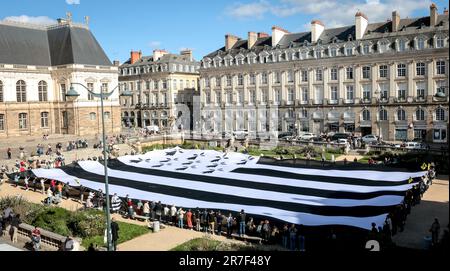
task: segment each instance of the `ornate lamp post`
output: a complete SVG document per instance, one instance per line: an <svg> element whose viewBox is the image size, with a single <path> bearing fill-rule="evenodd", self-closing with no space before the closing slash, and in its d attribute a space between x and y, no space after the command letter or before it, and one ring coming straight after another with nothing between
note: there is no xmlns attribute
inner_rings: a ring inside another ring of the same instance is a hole
<svg viewBox="0 0 450 271"><path fill-rule="evenodd" d="M110 209L108 179L107 161L106 138L104 116L104 104L103 102L104 98L110 97L113 93L119 86L116 86L111 92L107 93L102 91L99 93L95 93L81 83L71 83L70 90L64 95L67 97L74 100L80 95L75 89L72 85L79 85L86 89L89 93L95 97L100 98L101 103L102 123L103 152L104 160L105 183L106 205L106 212L107 234L107 245L108 251L113 250L112 246L111 237L111 228ZM128 97L132 96L132 93L126 90L119 95L123 97Z"/></svg>

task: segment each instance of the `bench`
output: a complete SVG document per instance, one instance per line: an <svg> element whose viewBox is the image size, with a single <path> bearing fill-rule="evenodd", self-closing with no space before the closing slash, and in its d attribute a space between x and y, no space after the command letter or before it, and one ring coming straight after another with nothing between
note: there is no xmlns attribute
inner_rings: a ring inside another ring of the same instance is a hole
<svg viewBox="0 0 450 271"><path fill-rule="evenodd" d="M52 250L60 250L63 246L67 237L39 228L41 235L41 246L44 246ZM35 227L31 225L25 223L21 223L18 228L18 237L25 240L30 240L31 234ZM79 244L81 244L81 240L76 240L77 238L73 238L75 242L74 243L74 251L79 249Z"/></svg>
<svg viewBox="0 0 450 271"><path fill-rule="evenodd" d="M232 238L239 240L253 242L257 242L255 243L261 244L263 239L259 237L253 236L249 236L247 235L243 236L239 236L239 234L231 234Z"/></svg>

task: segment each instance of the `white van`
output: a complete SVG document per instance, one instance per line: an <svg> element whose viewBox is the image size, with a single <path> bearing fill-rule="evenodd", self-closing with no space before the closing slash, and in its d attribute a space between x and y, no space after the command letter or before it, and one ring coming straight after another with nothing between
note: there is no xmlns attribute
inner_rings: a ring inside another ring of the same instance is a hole
<svg viewBox="0 0 450 271"><path fill-rule="evenodd" d="M417 142L406 142L405 144L405 148L408 149L424 149L421 143Z"/></svg>
<svg viewBox="0 0 450 271"><path fill-rule="evenodd" d="M149 132L159 132L159 127L155 125L151 125L153 126L146 126L146 130Z"/></svg>

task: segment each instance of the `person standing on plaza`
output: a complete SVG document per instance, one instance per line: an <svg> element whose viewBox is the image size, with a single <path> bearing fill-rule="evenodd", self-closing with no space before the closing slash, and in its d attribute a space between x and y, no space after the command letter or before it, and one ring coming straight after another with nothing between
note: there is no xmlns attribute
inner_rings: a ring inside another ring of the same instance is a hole
<svg viewBox="0 0 450 271"><path fill-rule="evenodd" d="M53 193L50 187L47 190L47 205L51 205L53 201Z"/></svg>
<svg viewBox="0 0 450 271"><path fill-rule="evenodd" d="M183 225L184 219L184 217L185 211L180 207L177 213L178 217L178 227L180 228L184 228L184 223Z"/></svg>
<svg viewBox="0 0 450 271"><path fill-rule="evenodd" d="M296 230L295 224L291 224L291 227L289 228L290 244L290 248L291 250L295 250L296 246L297 232L297 228Z"/></svg>
<svg viewBox="0 0 450 271"><path fill-rule="evenodd" d="M14 177L14 181L15 187L18 187L19 183L19 177L20 179L19 174L16 174Z"/></svg>
<svg viewBox="0 0 450 271"><path fill-rule="evenodd" d="M158 203L156 203L155 210L156 218L158 221L162 221L161 220L163 209L161 202L162 201L158 201Z"/></svg>
<svg viewBox="0 0 450 271"><path fill-rule="evenodd" d="M8 148L7 150L7 154L8 160L10 160L12 156L12 153L11 148Z"/></svg>
<svg viewBox="0 0 450 271"><path fill-rule="evenodd" d="M187 227L191 230L193 229L192 217L192 213L190 208L186 214Z"/></svg>
<svg viewBox="0 0 450 271"><path fill-rule="evenodd" d="M63 189L63 196L66 198L64 199L69 199L69 195L70 187L69 182L66 182L66 184L64 184Z"/></svg>
<svg viewBox="0 0 450 271"><path fill-rule="evenodd" d="M41 236L40 230L36 227L35 228L32 232L31 240L33 244L33 247L34 251L38 251L40 250Z"/></svg>
<svg viewBox="0 0 450 271"><path fill-rule="evenodd" d="M120 209L122 202L120 198L121 197L118 197L117 193L114 193L114 194L111 199L111 212L113 213L117 213Z"/></svg>
<svg viewBox="0 0 450 271"><path fill-rule="evenodd" d="M232 215L230 212L229 215L226 220L227 226L227 237L230 238L231 238L232 233L233 219Z"/></svg>
<svg viewBox="0 0 450 271"><path fill-rule="evenodd" d="M143 207L143 215L148 218L150 215L150 207L148 201L145 201Z"/></svg>
<svg viewBox="0 0 450 271"><path fill-rule="evenodd" d="M209 215L208 213L208 218L209 230L213 236L215 233L215 216L213 210L210 210Z"/></svg>
<svg viewBox="0 0 450 271"><path fill-rule="evenodd" d="M436 217L432 225L431 226L430 231L432 234L432 244L433 246L437 244L439 240L440 228L440 224L438 219Z"/></svg>
<svg viewBox="0 0 450 271"><path fill-rule="evenodd" d="M20 218L20 214L16 214L16 215L12 217L11 222L12 239L12 243L17 243L18 230L19 226L22 222Z"/></svg>
<svg viewBox="0 0 450 271"><path fill-rule="evenodd" d="M219 210L216 215L217 227L217 231L219 236L223 235L222 234L222 228L223 220L223 216Z"/></svg>
<svg viewBox="0 0 450 271"><path fill-rule="evenodd" d="M24 180L25 190L28 191L29 189L29 177L27 174L24 178Z"/></svg>
<svg viewBox="0 0 450 271"><path fill-rule="evenodd" d="M163 209L163 214L164 218L163 218L166 223L169 222L170 218L169 216L170 212L170 207L169 209L168 205L165 205Z"/></svg>
<svg viewBox="0 0 450 271"><path fill-rule="evenodd" d="M112 238L111 239L114 252L115 251L117 250L117 242L119 238L119 226L115 219L116 218L112 218L111 223L111 234Z"/></svg>
<svg viewBox="0 0 450 271"><path fill-rule="evenodd" d="M173 225L176 225L176 221L177 207L176 209L175 205L172 205L170 209L170 213L171 219Z"/></svg>
<svg viewBox="0 0 450 271"><path fill-rule="evenodd" d="M282 229L281 236L282 234L282 246L287 249L288 249L288 241L290 233L289 230L288 224L284 224L283 228Z"/></svg>
<svg viewBox="0 0 450 271"><path fill-rule="evenodd" d="M246 213L245 213L244 209L242 209L238 217L239 221L239 236L241 237L245 236L246 217Z"/></svg>

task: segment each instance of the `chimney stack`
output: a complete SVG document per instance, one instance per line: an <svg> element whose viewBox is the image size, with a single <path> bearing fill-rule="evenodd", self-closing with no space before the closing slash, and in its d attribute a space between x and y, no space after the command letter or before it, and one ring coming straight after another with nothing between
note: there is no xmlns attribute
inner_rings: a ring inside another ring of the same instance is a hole
<svg viewBox="0 0 450 271"><path fill-rule="evenodd" d="M448 16L449 12L448 14L448 9L446 8L444 8L443 15L447 15Z"/></svg>
<svg viewBox="0 0 450 271"><path fill-rule="evenodd" d="M134 64L135 63L142 58L142 52L140 51L132 51L134 50L131 51L130 64Z"/></svg>
<svg viewBox="0 0 450 271"><path fill-rule="evenodd" d="M157 61L158 60L164 55L168 53L167 51L158 49L154 49L156 50L153 50L153 61Z"/></svg>
<svg viewBox="0 0 450 271"><path fill-rule="evenodd" d="M321 21L317 20L313 20L311 23L311 42L314 43L318 41L320 37L324 30L324 25Z"/></svg>
<svg viewBox="0 0 450 271"><path fill-rule="evenodd" d="M257 36L258 34L258 39L261 38L265 38L270 36L266 33L262 32L258 32Z"/></svg>
<svg viewBox="0 0 450 271"><path fill-rule="evenodd" d="M240 38L236 36L230 34L226 34L228 35L225 35L225 50L230 50L236 43L236 42L240 40Z"/></svg>
<svg viewBox="0 0 450 271"><path fill-rule="evenodd" d="M67 20L62 18L58 18L57 21L58 25L63 25L67 23Z"/></svg>
<svg viewBox="0 0 450 271"><path fill-rule="evenodd" d="M400 20L400 16L398 12L397 11L393 11L392 14L392 32L397 32L399 29Z"/></svg>
<svg viewBox="0 0 450 271"><path fill-rule="evenodd" d="M188 49L184 50L183 49L180 53L180 55L185 56L190 60L188 61L192 61L193 59L192 54L192 50Z"/></svg>
<svg viewBox="0 0 450 271"><path fill-rule="evenodd" d="M255 32L248 32L248 43L247 48L250 49L251 49L256 42L258 38L258 34Z"/></svg>
<svg viewBox="0 0 450 271"><path fill-rule="evenodd" d="M364 35L368 25L368 19L366 15L359 11L355 14L355 16L356 40L362 39Z"/></svg>
<svg viewBox="0 0 450 271"><path fill-rule="evenodd" d="M283 37L285 34L289 34L289 32L288 31L277 26L273 26L272 29L272 46L276 46Z"/></svg>
<svg viewBox="0 0 450 271"><path fill-rule="evenodd" d="M120 62L118 60L114 60L113 62L113 66L118 66L116 67L120 66Z"/></svg>
<svg viewBox="0 0 450 271"><path fill-rule="evenodd" d="M433 27L437 25L438 16L437 9L436 5L433 2L430 6L430 27Z"/></svg>

